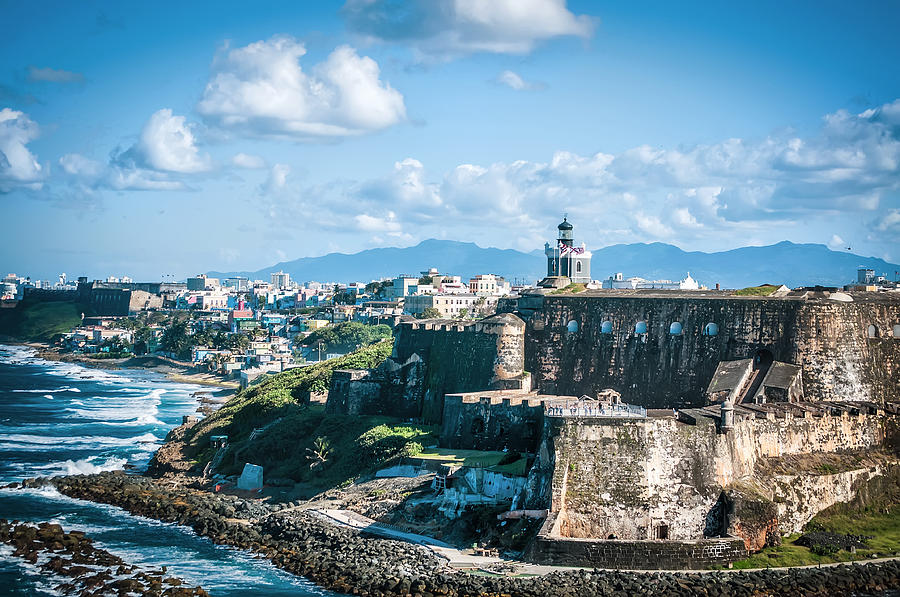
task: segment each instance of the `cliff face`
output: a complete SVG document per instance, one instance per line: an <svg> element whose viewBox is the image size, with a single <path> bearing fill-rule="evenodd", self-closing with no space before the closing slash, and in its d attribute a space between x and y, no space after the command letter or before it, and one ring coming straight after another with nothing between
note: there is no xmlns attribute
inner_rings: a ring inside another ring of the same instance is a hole
<svg viewBox="0 0 900 597"><path fill-rule="evenodd" d="M535 385L544 393L572 395L592 394L607 387L621 392L623 401L653 408L702 406L706 387L720 361L752 358L761 350L770 351L775 360L802 366L806 399L900 400L900 386L895 379L900 371L900 338L893 338L893 325L900 322L900 301L858 301L849 303L821 300L722 297L716 298L676 295L668 297L604 296L546 296L542 308L533 315L526 330L525 368L533 373ZM872 324L877 328L876 337L867 337Z"/></svg>

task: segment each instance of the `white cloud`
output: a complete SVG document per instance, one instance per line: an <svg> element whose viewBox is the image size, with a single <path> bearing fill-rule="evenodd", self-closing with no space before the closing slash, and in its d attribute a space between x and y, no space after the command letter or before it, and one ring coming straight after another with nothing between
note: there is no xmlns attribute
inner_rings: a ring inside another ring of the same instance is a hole
<svg viewBox="0 0 900 597"><path fill-rule="evenodd" d="M594 22L589 16L577 16L567 9L565 0L413 0L400 10L391 0L348 0L342 10L344 16L350 29L370 40L411 45L419 54L447 58L477 52L523 54L530 52L540 42L556 37L571 36L587 38L593 34Z"/></svg>
<svg viewBox="0 0 900 597"><path fill-rule="evenodd" d="M287 179L291 170L288 165L279 163L272 166L269 172L266 180L259 189L262 194L270 195L280 192L286 188L287 184Z"/></svg>
<svg viewBox="0 0 900 597"><path fill-rule="evenodd" d="M46 67L40 68L33 66L28 66L28 80L32 82L78 83L84 83L84 75L80 73Z"/></svg>
<svg viewBox="0 0 900 597"><path fill-rule="evenodd" d="M518 161L489 164L461 164L442 173L428 174L425 165L412 157L396 163L388 176L363 183L334 183L309 190L303 211L317 210L324 222L348 214L359 214L358 226L378 227L374 217L425 238L450 231L450 237L491 238L487 241L533 249L535 240L546 236L548 225L566 212L578 223L581 237L609 242L674 241L726 246L798 237L798 230L810 231L814 221L819 228L805 236L812 241L822 230L835 229L850 216L884 239L900 236L900 173L893 159L900 154L900 133L892 121L898 101L855 116L841 113L825 117L821 132L804 138L774 136L753 142L730 138L715 144L675 149L640 146L615 154L582 155L559 151L546 162ZM515 230L515 239L496 234L499 221L503 230ZM845 177L844 169L853 168L855 176Z"/></svg>
<svg viewBox="0 0 900 597"><path fill-rule="evenodd" d="M151 116L141 132L139 140L126 154L136 159L139 165L158 171L181 173L195 173L208 171L213 167L209 155L200 153L197 147L192 125L186 124L185 117L173 115L171 109L160 109Z"/></svg>
<svg viewBox="0 0 900 597"><path fill-rule="evenodd" d="M533 91L545 89L546 85L542 83L530 82L525 81L520 75L510 70L503 70L498 76L496 80L497 83L507 86L516 91Z"/></svg>
<svg viewBox="0 0 900 597"><path fill-rule="evenodd" d="M59 163L64 173L76 190L83 194L92 194L96 191L103 190L123 191L128 190L143 191L147 190L156 191L163 191L184 190L186 187L183 182L171 179L164 173L142 168L126 167L114 162L107 164L91 159L79 154L66 154L59 159Z"/></svg>
<svg viewBox="0 0 900 597"><path fill-rule="evenodd" d="M376 201L391 201L398 200L408 206L415 206L424 207L440 205L441 201L438 185L426 182L424 165L419 161L413 158L407 158L394 164L394 169L388 177L365 183L358 189L358 193Z"/></svg>
<svg viewBox="0 0 900 597"><path fill-rule="evenodd" d="M26 145L37 138L40 132L37 124L28 117L25 113L7 108L3 108L0 112L0 192L10 192L14 187L40 188L44 173L42 166Z"/></svg>
<svg viewBox="0 0 900 597"><path fill-rule="evenodd" d="M831 249L837 251L841 251L847 248L846 242L842 238L836 234L833 234L831 238L827 243L827 246Z"/></svg>
<svg viewBox="0 0 900 597"><path fill-rule="evenodd" d="M320 138L337 138L381 130L405 120L406 114L403 96L380 78L380 68L370 57L360 57L353 48L346 46L337 47L325 61L315 66L307 73L301 67L298 60L307 53L303 44L289 36L277 36L265 41L259 41L244 47L225 50L213 63L211 76L196 110L211 123L222 128L253 136L281 136L301 140Z"/></svg>
<svg viewBox="0 0 900 597"><path fill-rule="evenodd" d="M240 152L234 155L231 160L233 165L240 168L251 169L264 169L266 166L266 161L261 157Z"/></svg>
<svg viewBox="0 0 900 597"><path fill-rule="evenodd" d="M388 212L386 217L380 217L363 214L356 215L354 219L359 230L370 232L378 232L397 233L401 231L401 227L400 223L396 221L396 216L394 212Z"/></svg>

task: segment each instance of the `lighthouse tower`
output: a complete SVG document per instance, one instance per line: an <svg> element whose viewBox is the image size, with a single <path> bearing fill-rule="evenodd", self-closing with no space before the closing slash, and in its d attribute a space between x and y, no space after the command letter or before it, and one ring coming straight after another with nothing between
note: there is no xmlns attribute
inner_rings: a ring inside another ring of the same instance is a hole
<svg viewBox="0 0 900 597"><path fill-rule="evenodd" d="M545 242L545 254L547 258L547 278L567 277L573 283L589 283L591 279L590 266L592 254L585 247L583 242L579 247L575 244L573 232L573 225L565 218L558 226L558 235L555 247Z"/></svg>

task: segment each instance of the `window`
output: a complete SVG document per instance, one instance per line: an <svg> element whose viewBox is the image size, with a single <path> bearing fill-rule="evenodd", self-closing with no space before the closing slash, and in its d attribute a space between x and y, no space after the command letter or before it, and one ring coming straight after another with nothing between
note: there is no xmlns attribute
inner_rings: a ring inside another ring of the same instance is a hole
<svg viewBox="0 0 900 597"><path fill-rule="evenodd" d="M582 269L582 264L580 260L578 261L576 261L576 273L581 273Z"/></svg>
<svg viewBox="0 0 900 597"><path fill-rule="evenodd" d="M572 320L567 324L567 331L571 333L577 332L578 330L578 324L576 321Z"/></svg>
<svg viewBox="0 0 900 597"><path fill-rule="evenodd" d="M879 334L878 335L878 330L876 326L874 325L869 325L867 329L867 336L870 338L877 338Z"/></svg>
<svg viewBox="0 0 900 597"><path fill-rule="evenodd" d="M661 524L655 528L655 539L660 540L668 540L668 525Z"/></svg>
<svg viewBox="0 0 900 597"><path fill-rule="evenodd" d="M893 337L896 338L900 338L900 324L895 324L893 327Z"/></svg>
<svg viewBox="0 0 900 597"><path fill-rule="evenodd" d="M683 331L683 325L679 322L674 322L670 325L670 329L669 331L670 335L682 335Z"/></svg>
<svg viewBox="0 0 900 597"><path fill-rule="evenodd" d="M635 328L635 333L638 334L647 334L647 323L644 321L640 321L636 323Z"/></svg>
<svg viewBox="0 0 900 597"><path fill-rule="evenodd" d="M601 333L604 334L611 334L612 332L613 326L611 321L607 320L602 322L601 327Z"/></svg>
<svg viewBox="0 0 900 597"><path fill-rule="evenodd" d="M718 328L717 324L710 322L704 327L703 331L703 335L708 336L716 336L718 333Z"/></svg>

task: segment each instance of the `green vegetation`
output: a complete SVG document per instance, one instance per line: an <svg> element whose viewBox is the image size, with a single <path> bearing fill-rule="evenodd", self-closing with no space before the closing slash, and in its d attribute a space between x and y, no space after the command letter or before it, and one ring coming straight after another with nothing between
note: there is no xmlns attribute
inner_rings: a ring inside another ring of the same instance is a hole
<svg viewBox="0 0 900 597"><path fill-rule="evenodd" d="M226 474L239 474L245 461L263 465L267 478L285 478L300 482L312 493L340 485L380 467L397 457L417 455L427 445L435 442L435 428L410 424L389 417L326 415L321 404L306 405L302 403L304 393L326 391L334 369L374 368L391 354L392 341L381 341L342 357L305 367L288 370L240 392L220 409L196 425L188 439L188 454L202 464L208 462L216 452L208 446L211 435L229 435L229 451L218 470ZM255 429L260 430L252 441L248 440Z"/></svg>
<svg viewBox="0 0 900 597"><path fill-rule="evenodd" d="M439 319L443 317L443 316L439 310L433 307L426 307L418 316L418 318L423 319Z"/></svg>
<svg viewBox="0 0 900 597"><path fill-rule="evenodd" d="M22 301L13 309L5 309L0 312L0 333L20 340L43 341L51 341L55 336L68 332L73 328L81 324L81 315L82 311L79 305L73 301L35 302L29 301Z"/></svg>
<svg viewBox="0 0 900 597"><path fill-rule="evenodd" d="M777 290L778 286L767 284L759 286L749 287L734 291L734 296L768 296L772 294Z"/></svg>
<svg viewBox="0 0 900 597"><path fill-rule="evenodd" d="M551 292L551 294L576 294L582 292L586 290L585 284L579 283L570 283L570 284L562 288L557 289Z"/></svg>
<svg viewBox="0 0 900 597"><path fill-rule="evenodd" d="M318 342L322 341L324 350L353 350L392 337L392 331L390 327L384 324L372 326L357 322L344 322L332 327L317 330L302 340L302 344L308 346L316 346Z"/></svg>
<svg viewBox="0 0 900 597"><path fill-rule="evenodd" d="M488 451L437 448L426 448L419 453L417 457L427 460L439 461L446 464L471 467L483 467L492 471L515 475L525 475L528 460L517 452Z"/></svg>
<svg viewBox="0 0 900 597"><path fill-rule="evenodd" d="M795 544L801 535L795 534L783 539L781 546L766 548L744 560L735 562L734 567L742 569L809 565L851 561L880 556L882 557L900 553L900 506L896 506L886 511L867 510L863 512L835 514L824 513L815 517L805 528L806 532L821 531L844 535L848 534L872 537L866 540L868 548L860 548L854 553L844 550L836 550L815 546L811 549Z"/></svg>

